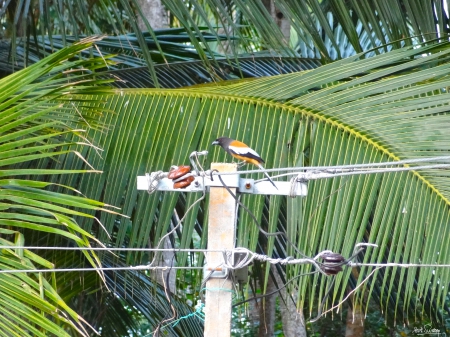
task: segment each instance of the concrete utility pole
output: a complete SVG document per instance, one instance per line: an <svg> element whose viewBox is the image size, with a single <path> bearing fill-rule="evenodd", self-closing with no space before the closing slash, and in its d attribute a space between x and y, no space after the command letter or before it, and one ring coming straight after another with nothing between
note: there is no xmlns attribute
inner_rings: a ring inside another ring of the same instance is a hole
<svg viewBox="0 0 450 337"><path fill-rule="evenodd" d="M205 322L204 335L214 337L229 337L231 332L231 322L232 292L233 284L229 274L220 267L223 262L223 256L221 252L209 252L207 255L207 269L214 269L216 265L221 269L216 272L223 273L224 278L211 278L206 282L205 299ZM233 249L235 244L236 201L224 187L211 187L210 192L208 231L208 250ZM236 172L236 164L214 163L211 168L212 170L216 169L220 172ZM214 272L215 271L206 270L205 273ZM236 188L231 189L236 195Z"/></svg>

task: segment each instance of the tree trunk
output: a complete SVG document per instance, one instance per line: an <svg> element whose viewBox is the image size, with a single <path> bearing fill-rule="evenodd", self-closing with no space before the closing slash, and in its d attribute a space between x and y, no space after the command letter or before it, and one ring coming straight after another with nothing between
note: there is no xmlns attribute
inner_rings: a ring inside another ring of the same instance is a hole
<svg viewBox="0 0 450 337"><path fill-rule="evenodd" d="M351 337L364 336L364 323L365 317L361 306L361 302L355 301L353 293L349 300L350 302L346 320L346 330L345 337ZM358 279L359 275L358 269L353 267L352 274L355 279Z"/></svg>
<svg viewBox="0 0 450 337"><path fill-rule="evenodd" d="M167 12L164 6L160 0L137 0L139 6L145 18L150 24L153 30L154 29L168 28L168 17ZM144 20L138 12L138 26L141 31L148 31Z"/></svg>
<svg viewBox="0 0 450 337"><path fill-rule="evenodd" d="M16 25L14 25L15 16L18 9L18 0L12 0L6 8L6 19L5 30L2 32L6 38L13 38L11 39L23 37L26 35L24 30L25 22L26 18L23 17L24 13L22 12L20 13L20 17ZM0 7L2 10L5 7ZM4 3L3 6L7 6Z"/></svg>
<svg viewBox="0 0 450 337"><path fill-rule="evenodd" d="M307 337L307 336L304 318L302 310L297 310L296 303L297 297L296 293L289 294L286 288L282 288L280 292L280 310L283 326L284 337ZM272 268L275 274L278 287L281 287L282 281L276 268Z"/></svg>
<svg viewBox="0 0 450 337"><path fill-rule="evenodd" d="M156 270L152 272L155 280L161 285L167 288L171 293L175 293L176 287L176 270L169 268L165 270ZM173 266L174 262L174 257L175 253L171 251L165 251L161 253L157 262L155 265L158 266L169 267ZM170 239L168 237L164 241L164 245L160 248L168 249L173 249ZM168 280L167 277L168 273L169 275Z"/></svg>
<svg viewBox="0 0 450 337"><path fill-rule="evenodd" d="M272 337L274 333L275 319L275 315L277 292L260 300L259 304L260 314L260 321L258 337ZM273 278L269 276L267 284L266 293L270 293L276 290L276 287L274 283Z"/></svg>
<svg viewBox="0 0 450 337"><path fill-rule="evenodd" d="M346 330L345 337L355 337L364 336L364 314L362 309L359 303L353 302L353 305L349 307L346 320Z"/></svg>
<svg viewBox="0 0 450 337"><path fill-rule="evenodd" d="M285 17L283 13L275 6L275 4L274 0L264 0L262 1L267 10L277 24L281 31L285 39L285 42L287 46L289 44L290 36L290 28L291 28L289 20Z"/></svg>
<svg viewBox="0 0 450 337"><path fill-rule="evenodd" d="M285 337L307 337L306 329L304 319L303 313L301 310L297 310L296 305L292 299L290 295L284 290L283 292L282 290L284 302L280 300L280 309L283 325L283 331ZM293 297L295 301L296 297Z"/></svg>

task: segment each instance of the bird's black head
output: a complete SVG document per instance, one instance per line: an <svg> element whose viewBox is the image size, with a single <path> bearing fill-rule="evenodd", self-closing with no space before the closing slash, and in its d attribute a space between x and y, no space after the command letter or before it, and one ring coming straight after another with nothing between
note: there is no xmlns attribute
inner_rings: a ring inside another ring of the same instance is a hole
<svg viewBox="0 0 450 337"><path fill-rule="evenodd" d="M233 140L233 139L226 137L219 137L221 138L217 138L211 145L219 145L224 148L227 148L229 145Z"/></svg>

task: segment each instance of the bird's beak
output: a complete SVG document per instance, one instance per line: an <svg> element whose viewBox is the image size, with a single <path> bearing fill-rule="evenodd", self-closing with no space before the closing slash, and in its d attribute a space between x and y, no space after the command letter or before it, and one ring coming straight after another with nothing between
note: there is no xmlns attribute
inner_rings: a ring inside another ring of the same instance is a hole
<svg viewBox="0 0 450 337"><path fill-rule="evenodd" d="M216 139L215 141L213 141L211 145L219 145L219 143Z"/></svg>

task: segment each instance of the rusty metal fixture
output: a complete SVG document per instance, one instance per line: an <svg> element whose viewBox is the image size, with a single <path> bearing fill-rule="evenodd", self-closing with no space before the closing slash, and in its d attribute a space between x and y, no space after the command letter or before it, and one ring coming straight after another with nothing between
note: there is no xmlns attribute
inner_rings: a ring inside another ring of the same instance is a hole
<svg viewBox="0 0 450 337"><path fill-rule="evenodd" d="M190 172L191 169L190 166L187 166L183 165L172 169L171 169L168 175L168 178L173 180L181 177L186 174Z"/></svg>
<svg viewBox="0 0 450 337"><path fill-rule="evenodd" d="M319 257L324 261L321 265L321 270L327 275L335 275L342 271L342 265L345 264L345 259L341 254L330 252L326 252Z"/></svg>
<svg viewBox="0 0 450 337"><path fill-rule="evenodd" d="M322 264L321 269L326 275L335 275L342 271L343 270L341 266L323 265Z"/></svg>
<svg viewBox="0 0 450 337"><path fill-rule="evenodd" d="M324 253L321 257L324 261L324 263L330 263L337 264L341 263L345 261L345 258L341 255L337 253L327 252L329 253Z"/></svg>
<svg viewBox="0 0 450 337"><path fill-rule="evenodd" d="M180 188L184 188L190 185L195 179L193 176L190 176L182 180L175 183L174 182L173 188L176 189Z"/></svg>

